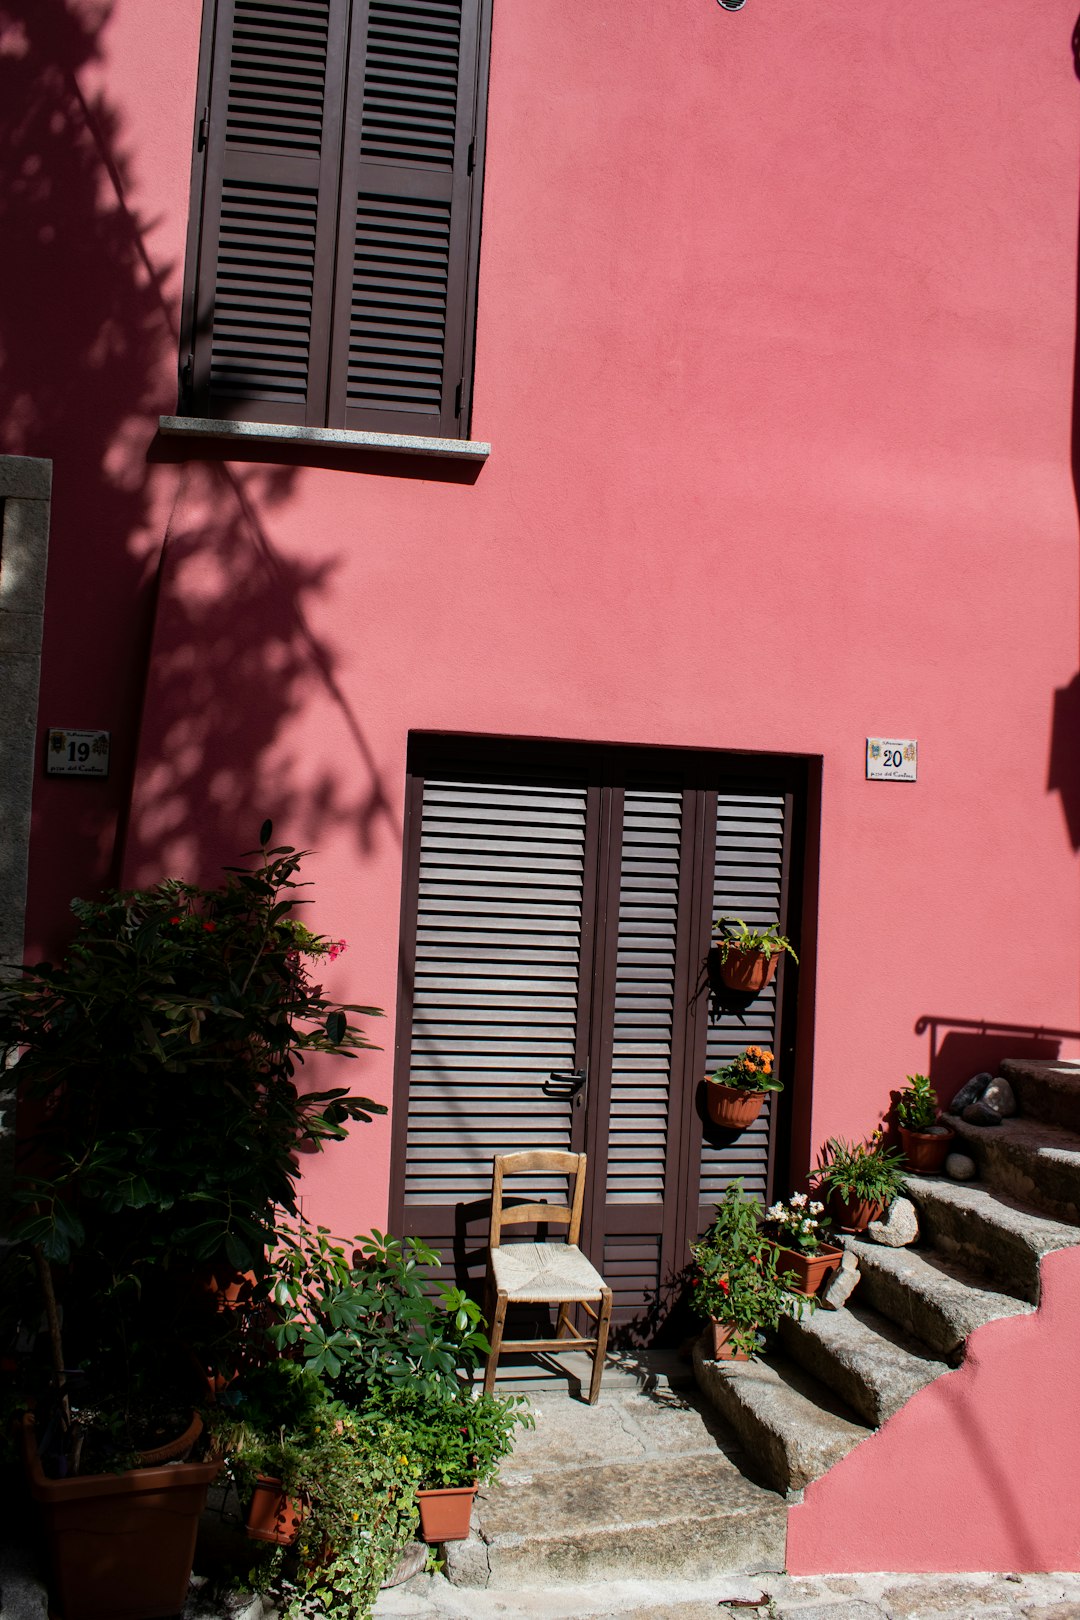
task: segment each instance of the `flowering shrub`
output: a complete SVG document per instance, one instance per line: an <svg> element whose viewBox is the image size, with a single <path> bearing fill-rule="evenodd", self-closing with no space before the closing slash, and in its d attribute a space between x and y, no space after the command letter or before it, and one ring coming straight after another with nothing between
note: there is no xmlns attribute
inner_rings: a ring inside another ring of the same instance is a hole
<svg viewBox="0 0 1080 1620"><path fill-rule="evenodd" d="M748 1046L745 1050L718 1068L708 1079L712 1083L755 1092L777 1092L782 1090L782 1082L773 1076L774 1057L772 1051L756 1046Z"/></svg>
<svg viewBox="0 0 1080 1620"><path fill-rule="evenodd" d="M822 1228L830 1223L819 1218L825 1213L822 1202L812 1201L806 1193L797 1193L792 1195L788 1203L776 1202L765 1211L765 1218L776 1241L783 1246L808 1255L816 1254L822 1241Z"/></svg>
<svg viewBox="0 0 1080 1620"><path fill-rule="evenodd" d="M778 1273L778 1250L762 1229L759 1201L744 1194L741 1180L736 1180L727 1190L707 1231L691 1249L694 1265L691 1300L696 1311L732 1328L732 1342L739 1351L753 1355L762 1330L775 1330L781 1316L795 1314L800 1306L788 1290L797 1282L792 1273Z"/></svg>

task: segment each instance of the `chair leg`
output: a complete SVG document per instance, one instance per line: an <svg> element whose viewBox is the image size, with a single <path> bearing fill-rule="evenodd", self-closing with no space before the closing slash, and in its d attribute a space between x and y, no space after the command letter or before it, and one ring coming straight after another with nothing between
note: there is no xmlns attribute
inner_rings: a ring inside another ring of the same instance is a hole
<svg viewBox="0 0 1080 1620"><path fill-rule="evenodd" d="M610 1290L605 1290L601 1298L601 1304L597 1326L592 1375L588 1400L589 1404L595 1404L598 1399L604 1363L612 1303L612 1296Z"/></svg>
<svg viewBox="0 0 1080 1620"><path fill-rule="evenodd" d="M555 1340L563 1339L569 1324L569 1317L570 1307L568 1303L562 1302L559 1306L555 1331Z"/></svg>
<svg viewBox="0 0 1080 1620"><path fill-rule="evenodd" d="M484 1384L484 1393L489 1394L493 1393L497 1365L504 1332L504 1327L508 1301L506 1292L498 1292L490 1329L490 1350L486 1366Z"/></svg>

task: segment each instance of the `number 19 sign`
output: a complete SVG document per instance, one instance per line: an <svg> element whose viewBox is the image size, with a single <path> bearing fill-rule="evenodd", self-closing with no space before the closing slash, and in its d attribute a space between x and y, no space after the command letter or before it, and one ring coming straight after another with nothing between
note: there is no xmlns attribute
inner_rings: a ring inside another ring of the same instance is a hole
<svg viewBox="0 0 1080 1620"><path fill-rule="evenodd" d="M110 733L101 731L52 728L48 731L46 757L46 775L58 775L103 777L108 775Z"/></svg>
<svg viewBox="0 0 1080 1620"><path fill-rule="evenodd" d="M917 778L917 741L912 739L866 738L866 778L870 780L914 782Z"/></svg>

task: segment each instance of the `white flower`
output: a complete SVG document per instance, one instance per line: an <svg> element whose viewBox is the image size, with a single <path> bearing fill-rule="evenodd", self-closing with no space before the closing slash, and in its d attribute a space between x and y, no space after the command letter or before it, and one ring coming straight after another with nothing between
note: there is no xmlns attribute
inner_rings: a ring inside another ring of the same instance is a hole
<svg viewBox="0 0 1080 1620"><path fill-rule="evenodd" d="M785 1211L783 1205L778 1202L766 1210L766 1219L776 1221L784 1219Z"/></svg>
<svg viewBox="0 0 1080 1620"><path fill-rule="evenodd" d="M811 1202L809 1206L810 1214L817 1215L824 1213L824 1205L820 1202Z"/></svg>
<svg viewBox="0 0 1080 1620"><path fill-rule="evenodd" d="M793 1208L800 1209L806 1205L808 1201L806 1193L797 1193L792 1196L790 1201Z"/></svg>

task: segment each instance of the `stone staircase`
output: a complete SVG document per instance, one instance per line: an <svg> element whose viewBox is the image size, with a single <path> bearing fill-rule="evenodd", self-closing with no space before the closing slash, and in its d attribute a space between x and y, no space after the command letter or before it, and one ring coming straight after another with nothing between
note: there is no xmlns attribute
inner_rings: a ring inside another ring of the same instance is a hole
<svg viewBox="0 0 1080 1620"><path fill-rule="evenodd" d="M978 1181L911 1176L908 1193L917 1207L921 1231L917 1247L893 1249L851 1236L842 1241L859 1258L860 1282L847 1307L835 1313L824 1309L782 1324L779 1353L749 1364L714 1362L695 1349L695 1373L706 1397L743 1443L754 1478L793 1499L926 1386L961 1365L969 1335L989 1321L1034 1312L1039 1304L1040 1262L1050 1252L1080 1243L1080 1065L1005 1060L999 1070L1015 1091L1019 1113L996 1126L976 1126L946 1114L958 1137L955 1148L977 1161Z"/></svg>
<svg viewBox="0 0 1080 1620"><path fill-rule="evenodd" d="M474 1504L472 1533L466 1542L445 1544L445 1575L453 1585L507 1592L631 1579L692 1581L727 1575L778 1572L784 1568L787 1511L782 1496L749 1480L746 1460L732 1445L732 1438L704 1411L688 1368L671 1357L666 1373L639 1378L642 1368L615 1358L606 1365L599 1403L591 1408L569 1394L566 1378L519 1384L500 1373L499 1391L526 1389L536 1418L536 1429L522 1433L496 1484L482 1491ZM587 1358L570 1352L557 1357L562 1366L588 1385Z"/></svg>

